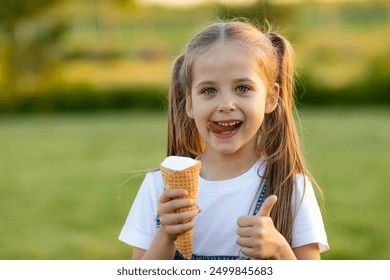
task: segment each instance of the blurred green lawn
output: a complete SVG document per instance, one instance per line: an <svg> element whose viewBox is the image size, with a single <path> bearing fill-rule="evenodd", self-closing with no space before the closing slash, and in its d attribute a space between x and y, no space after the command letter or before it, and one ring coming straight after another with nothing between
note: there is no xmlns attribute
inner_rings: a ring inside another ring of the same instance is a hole
<svg viewBox="0 0 390 280"><path fill-rule="evenodd" d="M166 143L166 115L161 113L138 112L83 114L40 116L1 116L0 121L0 198L0 259L126 259L131 257L131 248L116 239L124 222L133 199L142 180L142 175L126 181L138 173L131 172L157 167L165 155ZM327 210L323 213L331 249L323 255L323 259L390 259L390 237L388 171L390 164L390 111L386 108L305 108L300 111L304 137L303 146L311 170L324 192Z"/></svg>

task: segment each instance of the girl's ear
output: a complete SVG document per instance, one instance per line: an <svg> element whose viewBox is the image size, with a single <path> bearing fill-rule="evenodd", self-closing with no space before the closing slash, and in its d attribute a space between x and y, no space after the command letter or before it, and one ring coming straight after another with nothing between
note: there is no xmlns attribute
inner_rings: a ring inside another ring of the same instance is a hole
<svg viewBox="0 0 390 280"><path fill-rule="evenodd" d="M273 112L278 104L278 101L280 88L279 84L275 82L272 86L266 100L265 113L268 114Z"/></svg>
<svg viewBox="0 0 390 280"><path fill-rule="evenodd" d="M192 102L191 94L187 94L186 97L186 112L188 117L192 119L193 119L193 115Z"/></svg>

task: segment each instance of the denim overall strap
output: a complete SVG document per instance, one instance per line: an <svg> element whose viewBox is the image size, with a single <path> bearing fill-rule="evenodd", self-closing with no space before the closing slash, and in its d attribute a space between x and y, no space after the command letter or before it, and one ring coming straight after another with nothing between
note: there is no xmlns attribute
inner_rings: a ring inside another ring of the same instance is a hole
<svg viewBox="0 0 390 280"><path fill-rule="evenodd" d="M260 209L262 205L265 200L267 185L267 181L265 181L264 186L262 188L259 196L254 210L252 215L255 216L258 212Z"/></svg>

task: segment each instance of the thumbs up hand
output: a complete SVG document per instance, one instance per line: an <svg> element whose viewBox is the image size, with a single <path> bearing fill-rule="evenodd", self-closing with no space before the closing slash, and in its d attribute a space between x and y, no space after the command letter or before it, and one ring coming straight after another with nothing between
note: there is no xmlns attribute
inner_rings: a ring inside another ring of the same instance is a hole
<svg viewBox="0 0 390 280"><path fill-rule="evenodd" d="M241 246L241 252L246 256L257 259L277 259L278 257L280 248L288 244L286 240L276 229L270 216L271 211L277 201L277 197L274 195L270 195L264 202L256 216L246 216L240 217L237 221L238 226L237 233L239 237L236 243Z"/></svg>
<svg viewBox="0 0 390 280"><path fill-rule="evenodd" d="M271 214L272 209L276 203L277 201L277 197L274 195L270 195L263 203L263 204L260 209L256 216L265 217L270 217L270 212Z"/></svg>

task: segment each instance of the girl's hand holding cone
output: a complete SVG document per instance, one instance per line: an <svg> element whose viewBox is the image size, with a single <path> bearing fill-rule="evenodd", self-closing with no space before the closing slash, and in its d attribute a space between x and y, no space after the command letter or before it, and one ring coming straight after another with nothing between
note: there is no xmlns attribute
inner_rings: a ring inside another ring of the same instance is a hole
<svg viewBox="0 0 390 280"><path fill-rule="evenodd" d="M188 231L194 228L195 224L194 218L200 211L196 205L196 201L192 199L182 198L187 195L187 191L184 189L168 189L163 193L159 199L158 204L158 213L160 220L161 227L163 228L164 232L167 236L172 242L176 241L178 235ZM193 208L190 210L179 212L178 210L185 207Z"/></svg>
<svg viewBox="0 0 390 280"><path fill-rule="evenodd" d="M161 165L160 168L166 190L159 202L160 211L164 214L163 219L160 215L160 223L166 227L167 233L171 235L178 250L186 259L191 259L192 255L193 241L193 229L195 225L195 216L200 212L197 206L198 188L198 183L201 165L200 161L185 157L172 156L166 158Z"/></svg>

